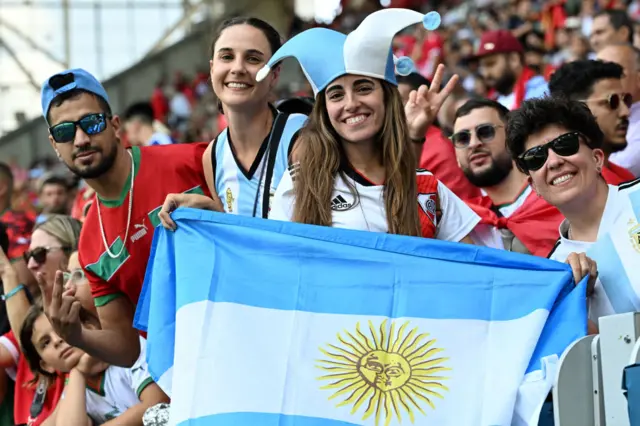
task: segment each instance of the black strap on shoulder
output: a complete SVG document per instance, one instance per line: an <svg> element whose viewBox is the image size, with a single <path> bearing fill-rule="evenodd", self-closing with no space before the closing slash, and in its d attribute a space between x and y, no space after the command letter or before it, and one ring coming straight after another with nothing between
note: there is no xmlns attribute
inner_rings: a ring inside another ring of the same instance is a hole
<svg viewBox="0 0 640 426"><path fill-rule="evenodd" d="M211 153L211 159L212 169L214 184L214 190L215 188L215 184L216 168L217 164L216 159L216 148L219 135L213 140L213 141Z"/></svg>
<svg viewBox="0 0 640 426"><path fill-rule="evenodd" d="M289 113L278 113L274 120L274 123L272 131L270 135L267 150L267 159L266 166L262 171L266 173L264 183L264 190L262 200L262 218L268 218L270 198L271 183L273 176L273 172L277 155L277 152L283 132L289 116ZM260 179L254 205L254 212L253 216L255 217L256 213L257 202L259 197L259 190L263 179Z"/></svg>

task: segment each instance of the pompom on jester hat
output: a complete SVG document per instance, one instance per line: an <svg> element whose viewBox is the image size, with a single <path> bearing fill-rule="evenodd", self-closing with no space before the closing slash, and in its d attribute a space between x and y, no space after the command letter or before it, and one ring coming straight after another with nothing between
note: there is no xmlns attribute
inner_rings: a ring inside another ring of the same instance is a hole
<svg viewBox="0 0 640 426"><path fill-rule="evenodd" d="M261 82L279 62L288 57L296 58L313 89L315 95L325 89L333 80L346 74L362 75L382 79L397 86L395 74L406 75L416 71L413 62L409 57L395 58L391 49L394 36L406 27L422 22L425 29L432 31L439 27L441 19L437 12L430 12L426 15L409 9L393 8L377 11L367 16L358 27L348 35L325 28L315 28L307 30L293 37L278 49L264 67L257 73L256 80Z"/></svg>

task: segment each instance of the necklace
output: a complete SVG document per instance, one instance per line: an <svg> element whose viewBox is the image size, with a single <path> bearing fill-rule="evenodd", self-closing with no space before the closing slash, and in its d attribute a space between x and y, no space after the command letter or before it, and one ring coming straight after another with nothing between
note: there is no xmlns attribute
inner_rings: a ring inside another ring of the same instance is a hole
<svg viewBox="0 0 640 426"><path fill-rule="evenodd" d="M128 216L126 228L125 235L122 246L120 250L117 254L113 254L110 250L109 246L107 242L106 236L102 220L101 213L99 198L96 197L97 206L99 222L103 243L106 251L109 256L114 259L118 258L124 250L128 236L130 224L132 213L133 194L135 171L135 167L133 157L130 150L127 151L131 159L131 180L129 194Z"/></svg>

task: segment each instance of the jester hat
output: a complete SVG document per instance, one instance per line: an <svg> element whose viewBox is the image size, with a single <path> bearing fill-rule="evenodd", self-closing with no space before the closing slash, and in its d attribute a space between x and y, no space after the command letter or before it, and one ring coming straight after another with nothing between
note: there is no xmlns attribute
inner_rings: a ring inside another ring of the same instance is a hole
<svg viewBox="0 0 640 426"><path fill-rule="evenodd" d="M397 86L395 74L406 75L415 71L413 61L407 57L396 58L392 53L391 47L394 36L404 28L422 22L426 30L435 30L440 24L440 16L436 11L423 14L409 9L391 8L381 10L368 15L357 28L348 35L325 28L315 28L307 30L290 39L277 50L268 62L258 73L256 77L257 81L262 81L277 64L285 58L292 57L297 59L307 79L311 85L315 95L326 88L330 82L346 74L362 75L385 80Z"/></svg>

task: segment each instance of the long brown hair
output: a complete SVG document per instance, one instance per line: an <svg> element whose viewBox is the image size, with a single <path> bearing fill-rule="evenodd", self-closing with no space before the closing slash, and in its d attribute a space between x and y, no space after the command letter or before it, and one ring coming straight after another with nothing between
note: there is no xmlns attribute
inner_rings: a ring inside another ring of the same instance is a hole
<svg viewBox="0 0 640 426"><path fill-rule="evenodd" d="M332 226L331 198L337 174L341 174L357 202L359 196L355 187L350 185L340 168L342 153L342 141L332 126L327 113L325 91L319 93L308 122L302 130L297 143L299 150L296 155L299 165L295 172L294 184L295 201L293 218L294 222L327 226ZM379 80L383 90L386 109L383 125L376 142L385 171L384 200L389 233L413 236L420 236L420 227L416 202L417 190L415 164L415 154L410 143L403 103L396 87L385 81Z"/></svg>

